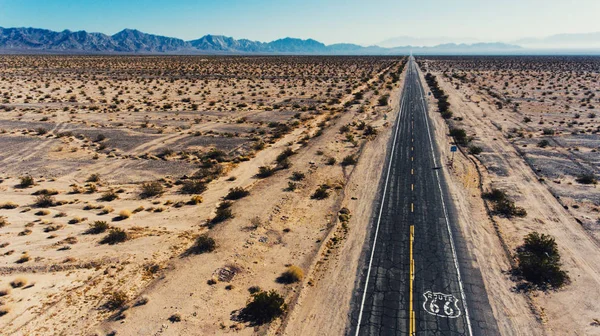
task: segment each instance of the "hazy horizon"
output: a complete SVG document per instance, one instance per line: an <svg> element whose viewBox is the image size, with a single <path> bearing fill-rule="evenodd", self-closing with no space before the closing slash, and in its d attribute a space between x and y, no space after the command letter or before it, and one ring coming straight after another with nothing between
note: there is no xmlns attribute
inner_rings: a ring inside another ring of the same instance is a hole
<svg viewBox="0 0 600 336"><path fill-rule="evenodd" d="M289 36L304 39L311 38L327 44L342 43L353 43L363 45L380 45L386 41L404 37L423 42L415 45L430 45L452 42L459 43L494 42L513 43L521 39L542 38L558 34L599 32L594 13L600 12L600 2L589 0L580 0L577 6L557 1L530 0L526 1L509 0L502 3L483 3L472 0L461 0L450 3L439 0L428 0L419 3L379 0L367 4L356 0L346 1L338 0L318 1L314 0L277 2L272 0L261 0L250 3L238 0L221 1L217 2L184 0L175 2L161 0L150 2L138 0L125 1L89 1L57 0L52 2L36 0L11 1L0 0L0 27L33 27L61 31L67 29L74 31L81 30L111 35L125 28L137 29L148 33L190 40L209 34L230 36L239 39L270 41Z"/></svg>

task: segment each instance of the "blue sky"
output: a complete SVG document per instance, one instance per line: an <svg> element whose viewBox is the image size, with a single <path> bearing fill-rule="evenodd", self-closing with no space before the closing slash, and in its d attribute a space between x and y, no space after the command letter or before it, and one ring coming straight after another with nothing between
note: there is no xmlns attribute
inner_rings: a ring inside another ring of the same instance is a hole
<svg viewBox="0 0 600 336"><path fill-rule="evenodd" d="M244 0L217 0L211 1L191 0L0 0L0 27L36 27L57 30L83 30L113 34L124 28L135 28L145 32L181 38L187 40L197 38L207 34L221 34L238 38L267 41L287 36L303 38L313 38L326 43L348 42L362 44L373 44L397 36L432 37L444 36L457 41L466 38L483 41L509 41L523 37L535 37L563 33L578 33L600 31L600 0L419 0Z"/></svg>

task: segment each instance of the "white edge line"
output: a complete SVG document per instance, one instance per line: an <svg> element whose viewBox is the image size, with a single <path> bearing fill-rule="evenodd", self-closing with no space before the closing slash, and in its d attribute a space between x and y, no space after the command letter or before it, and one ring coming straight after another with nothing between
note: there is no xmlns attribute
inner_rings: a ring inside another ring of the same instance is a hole
<svg viewBox="0 0 600 336"><path fill-rule="evenodd" d="M401 101L400 108L396 122L396 128L387 172L384 188L381 206L379 212L375 233L373 244L371 252L368 270L366 277L366 280L362 298L360 311L355 335L358 336L360 331L360 327L362 320L363 311L366 298L369 281L374 255L380 224L382 212L385 201L390 173L393 160L397 137L402 113L402 109L404 102L404 92L406 88L406 85L403 88L401 95Z"/></svg>
<svg viewBox="0 0 600 336"><path fill-rule="evenodd" d="M453 256L454 263L457 273L457 275L461 297L463 301L463 305L465 309L465 316L467 324L469 335L471 336L473 335L466 297L463 286L457 255L455 248L453 234L452 234L447 211L440 182L439 173L436 169L436 176L438 187L440 191L440 196L444 213L447 228L450 240L450 243ZM425 96L420 79L419 77L419 87L422 94L421 102L423 106L425 114L427 130L432 154L432 157L434 161L434 165L437 166L437 163L429 126L429 119L426 108L424 102Z"/></svg>

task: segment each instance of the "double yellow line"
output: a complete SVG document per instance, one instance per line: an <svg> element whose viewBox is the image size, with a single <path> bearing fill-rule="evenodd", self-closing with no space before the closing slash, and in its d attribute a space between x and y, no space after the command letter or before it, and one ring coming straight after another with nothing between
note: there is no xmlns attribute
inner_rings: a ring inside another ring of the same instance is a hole
<svg viewBox="0 0 600 336"><path fill-rule="evenodd" d="M414 302L413 293L414 273L415 265L413 255L414 230L414 225L410 225L410 235L409 256L410 260L409 279L409 335L412 336L416 335L416 327L415 312L413 308L413 300Z"/></svg>

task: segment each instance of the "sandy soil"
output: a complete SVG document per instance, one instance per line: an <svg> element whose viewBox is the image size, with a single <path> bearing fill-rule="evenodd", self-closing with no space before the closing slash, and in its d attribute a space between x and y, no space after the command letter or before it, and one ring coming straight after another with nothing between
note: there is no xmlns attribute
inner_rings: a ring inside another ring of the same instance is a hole
<svg viewBox="0 0 600 336"><path fill-rule="evenodd" d="M600 313L595 303L600 296L600 270L598 266L599 246L594 233L578 222L573 213L566 209L556 197L553 188L537 175L544 169L551 170L553 166L537 162L535 167L542 170L532 170L530 162L521 155L522 144L508 127L516 127L532 133L518 112L523 106L512 112L499 108L495 97L479 86L457 83L456 79L451 82L440 73L434 71L441 86L448 95L455 117L462 117L462 120L451 120L453 125L466 129L468 134L474 136L474 143L483 147L483 152L476 157L481 170L484 190L492 186L508 191L518 204L526 209L528 217L510 220L498 217L493 218L499 227L496 233L491 222L486 217L476 184L476 175L468 166L472 165L462 159L455 172L453 189L457 196L460 211L465 214L469 208L472 215L470 220L465 215L465 223L471 223L464 231L470 238L473 250L481 264L490 265L481 269L495 314L503 334L542 334L563 335L567 334L584 335L599 333L597 320ZM564 267L569 273L571 283L559 291L537 292L526 294L514 292L509 276L510 264L505 252L512 254L521 243L524 235L533 231L550 234L555 237L561 254ZM550 104L542 117L547 120L553 109L562 109ZM535 108L529 108L527 114L536 119ZM574 79L590 80L588 75L582 75ZM582 187L572 183L571 192ZM593 84L593 91L597 91L597 84ZM533 314L528 310L528 306L532 307ZM504 249L499 241L506 243ZM536 129L534 135L542 133ZM464 199L470 199L468 206ZM594 211L592 205L588 210Z"/></svg>
<svg viewBox="0 0 600 336"><path fill-rule="evenodd" d="M357 166L340 164L348 155L358 159L358 167L380 147L389 127L385 119L392 110L387 106L379 106L379 97L398 89L399 81L389 74L397 72L400 59L382 58L331 59L309 58L213 58L113 58L99 60L90 58L3 57L5 82L0 83L4 104L0 113L2 178L0 185L0 204L14 202L17 207L6 206L0 213L7 224L0 228L0 289L12 288L0 298L0 306L9 312L0 317L3 332L17 334L86 334L116 331L120 334L164 334L275 333L282 327L281 320L255 328L236 320L234 312L244 307L250 297L249 286L281 292L293 313L298 294L320 276L312 267L322 251L332 246L331 236L344 234L337 218L342 205L361 216L368 212L344 198L351 193L360 200L363 192L353 172ZM241 187L251 192L247 197L234 201L231 207L234 217L213 226L206 226L230 188ZM114 245L100 243L107 233L89 234L89 224L104 220L110 227L122 229L128 240ZM288 158L292 168L277 170L274 175L263 179L255 177L261 165L275 167L275 158L288 147L296 153ZM213 253L191 254L185 253L200 233L207 233L218 245ZM191 195L182 194L181 186L192 177L205 183L201 204L189 205ZM290 285L275 281L290 264L304 269L304 280ZM140 196L140 182L157 181L163 188L163 195L145 198ZM34 193L45 189L54 194L51 207L40 206ZM330 186L328 199L314 200L310 196L322 184ZM204 89L189 101L177 90L193 91L194 84ZM306 177L289 190L293 170L304 173ZM152 85L166 97L151 98L142 85ZM116 310L105 306L119 292L124 299ZM21 176L32 175L35 186L19 187ZM362 122L375 128L379 135L365 135ZM213 76L214 72L238 70L238 76ZM256 93L259 98L241 98L237 90ZM79 102L82 97L90 97L97 108ZM195 70L180 78L177 74L188 66ZM99 181L87 182L93 172L100 175ZM118 215L123 209L132 213L127 219ZM172 315L179 314L181 322L169 322ZM210 95L224 98L212 105ZM105 194L117 195L115 200L103 200ZM119 103L101 97L120 96ZM173 105L155 110L156 103ZM134 105L127 113L121 108L129 104ZM9 284L22 277L24 284ZM193 175L210 170L212 175ZM117 74L107 69L122 68ZM306 78L305 73L321 75ZM327 163L332 156L337 163Z"/></svg>

